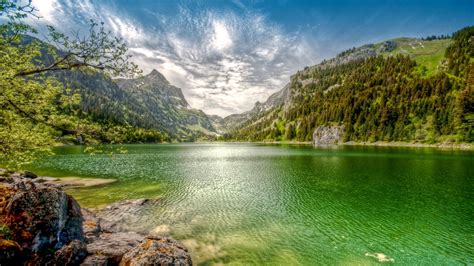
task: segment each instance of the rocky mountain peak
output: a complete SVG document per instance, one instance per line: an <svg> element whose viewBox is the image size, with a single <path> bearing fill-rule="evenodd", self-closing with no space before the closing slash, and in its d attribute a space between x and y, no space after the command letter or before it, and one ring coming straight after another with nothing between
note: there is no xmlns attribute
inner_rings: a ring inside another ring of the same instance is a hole
<svg viewBox="0 0 474 266"><path fill-rule="evenodd" d="M168 80L158 71L155 69L153 69L150 73L144 76L144 79L150 82L164 84L170 84Z"/></svg>

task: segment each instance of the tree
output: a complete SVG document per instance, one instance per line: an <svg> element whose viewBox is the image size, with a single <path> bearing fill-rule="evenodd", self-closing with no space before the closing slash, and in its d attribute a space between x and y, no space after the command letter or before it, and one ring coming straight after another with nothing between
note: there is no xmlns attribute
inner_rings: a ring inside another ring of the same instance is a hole
<svg viewBox="0 0 474 266"><path fill-rule="evenodd" d="M293 123L288 123L285 131L285 139L288 140L292 140L295 136L296 135L295 132L295 127Z"/></svg>
<svg viewBox="0 0 474 266"><path fill-rule="evenodd" d="M23 5L16 1L10 0L0 0L0 16L5 19L7 23L0 25L0 133L0 164L9 168L16 169L35 158L42 153L50 153L53 146L61 135L70 134L78 136L87 133L87 129L72 111L65 115L64 109L74 110L79 100L78 96L69 92L49 74L55 71L69 71L77 69L102 71L112 76L132 76L139 73L138 67L130 61L130 57L127 53L127 47L122 39L111 36L102 23L98 24L92 21L88 32L82 36L78 34L73 39L48 25L48 40L56 46L46 45L27 35L36 33L35 29L23 22L29 16L36 16L35 10L30 1Z"/></svg>

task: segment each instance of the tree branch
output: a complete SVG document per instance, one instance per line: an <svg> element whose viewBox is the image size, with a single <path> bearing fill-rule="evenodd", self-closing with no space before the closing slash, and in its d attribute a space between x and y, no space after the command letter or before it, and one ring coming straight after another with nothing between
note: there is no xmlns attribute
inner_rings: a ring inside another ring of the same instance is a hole
<svg viewBox="0 0 474 266"><path fill-rule="evenodd" d="M15 104L14 102L9 99L7 99L7 103L8 103L15 109L26 117L32 121L36 123L40 123L51 127L57 130L59 130L63 132L63 134L77 134L78 132L79 131L64 128L47 122L46 121L42 121L38 119L32 115Z"/></svg>
<svg viewBox="0 0 474 266"><path fill-rule="evenodd" d="M70 70L83 67L90 67L95 69L102 70L106 69L105 67L86 63L79 63L69 64L65 66L58 67L57 65L59 65L56 63L52 65L44 68L40 68L31 70L18 72L18 73L13 76L16 77L23 77L31 75L38 74L45 72L54 71L66 70Z"/></svg>

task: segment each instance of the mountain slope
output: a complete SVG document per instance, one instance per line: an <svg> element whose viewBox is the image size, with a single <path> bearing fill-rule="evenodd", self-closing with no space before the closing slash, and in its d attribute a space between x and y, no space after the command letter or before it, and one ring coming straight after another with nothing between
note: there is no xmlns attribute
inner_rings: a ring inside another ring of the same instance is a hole
<svg viewBox="0 0 474 266"><path fill-rule="evenodd" d="M406 55L417 62L417 71L426 76L432 75L438 71L438 69L443 67L444 52L448 46L452 43L452 39L437 39L425 40L414 38L399 38L375 44L370 44L355 48L350 49L340 53L334 59L326 60L317 65L309 67L291 77L292 80L297 76L304 87L314 82L303 73L308 73L316 69L331 68L354 61L366 59L370 57L381 55L385 57L401 54ZM289 82L283 89L271 95L263 104L258 102L255 105L251 110L240 114L234 114L226 117L218 122L217 125L224 132L232 131L257 120L267 112L272 114L272 110L283 106L290 98L291 91Z"/></svg>
<svg viewBox="0 0 474 266"><path fill-rule="evenodd" d="M82 97L79 106L80 111L79 116L86 119L100 127L104 127L106 132L109 127L113 131L121 131L125 128L132 128L132 132L126 132L134 135L130 141L143 139L137 135L144 134L144 140L147 140L150 133L155 134L161 140L165 139L179 141L189 141L200 137L215 136L215 130L209 118L204 112L190 107L180 89L170 84L162 74L155 70L148 74L136 79L113 79L97 71L89 69L58 71L47 74L64 84L66 94L75 93ZM42 54L39 59L47 65L51 64L54 60L50 53L51 49L58 54L62 52L54 47L36 38L29 36L25 36L22 45L37 41L43 47ZM114 135L120 135L124 132L108 132ZM105 136L100 136L105 142L110 140ZM100 130L102 135L107 134Z"/></svg>
<svg viewBox="0 0 474 266"><path fill-rule="evenodd" d="M274 109L283 105L289 99L290 95L290 87L288 83L283 89L271 95L264 103L256 102L254 107L250 110L246 112L239 114L233 114L226 117L217 121L216 120L217 125L221 130L221 132L227 132L239 128L248 123L256 119L263 114Z"/></svg>
<svg viewBox="0 0 474 266"><path fill-rule="evenodd" d="M166 133L172 140L185 141L208 134L214 134L215 130L212 125L210 120L202 111L191 108L183 96L181 89L173 86L158 72L154 70L149 74L137 79L131 80L121 79L113 80L100 73L88 71L71 71L54 73L55 77L74 92L80 94L81 98L80 108L83 116L88 117L93 121L103 124L115 124L140 128L157 130Z"/></svg>
<svg viewBox="0 0 474 266"><path fill-rule="evenodd" d="M208 134L215 131L211 121L203 111L191 108L184 97L181 89L170 84L162 74L155 70L150 73L140 78L134 79L118 79L114 80L120 89L126 92L137 100L140 104L140 108L139 113L147 118L152 127L158 128L168 132L182 139L186 139L194 134L199 132Z"/></svg>
<svg viewBox="0 0 474 266"><path fill-rule="evenodd" d="M474 46L474 28L469 27L453 35L453 40L423 40L402 38L374 45L366 45L343 52L336 57L314 66L308 67L292 76L289 85L289 98L278 100L285 103L251 114L227 135L228 139L249 140L290 140L307 141L311 140L314 129L323 125L345 125L344 141L408 141L431 142L452 141L473 142L473 90L472 86Z"/></svg>

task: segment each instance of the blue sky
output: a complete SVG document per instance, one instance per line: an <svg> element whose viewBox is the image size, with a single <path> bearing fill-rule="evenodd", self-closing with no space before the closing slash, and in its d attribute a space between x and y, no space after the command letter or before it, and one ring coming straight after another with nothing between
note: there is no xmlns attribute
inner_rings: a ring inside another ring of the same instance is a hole
<svg viewBox="0 0 474 266"><path fill-rule="evenodd" d="M99 0L32 0L42 18L33 22L40 25L50 24L66 33L87 28L87 20L103 21L115 34L124 38L128 44L136 62L146 72L156 69L164 74L171 83L181 88L192 107L201 109L210 114L226 115L251 109L256 101L263 101L271 94L282 88L289 80L289 76L308 65L313 65L348 48L368 43L373 43L396 37L423 37L429 35L449 34L465 26L474 25L474 0L447 0L443 1L389 0L300 1L280 0L266 1L222 0L190 1L168 0Z"/></svg>

